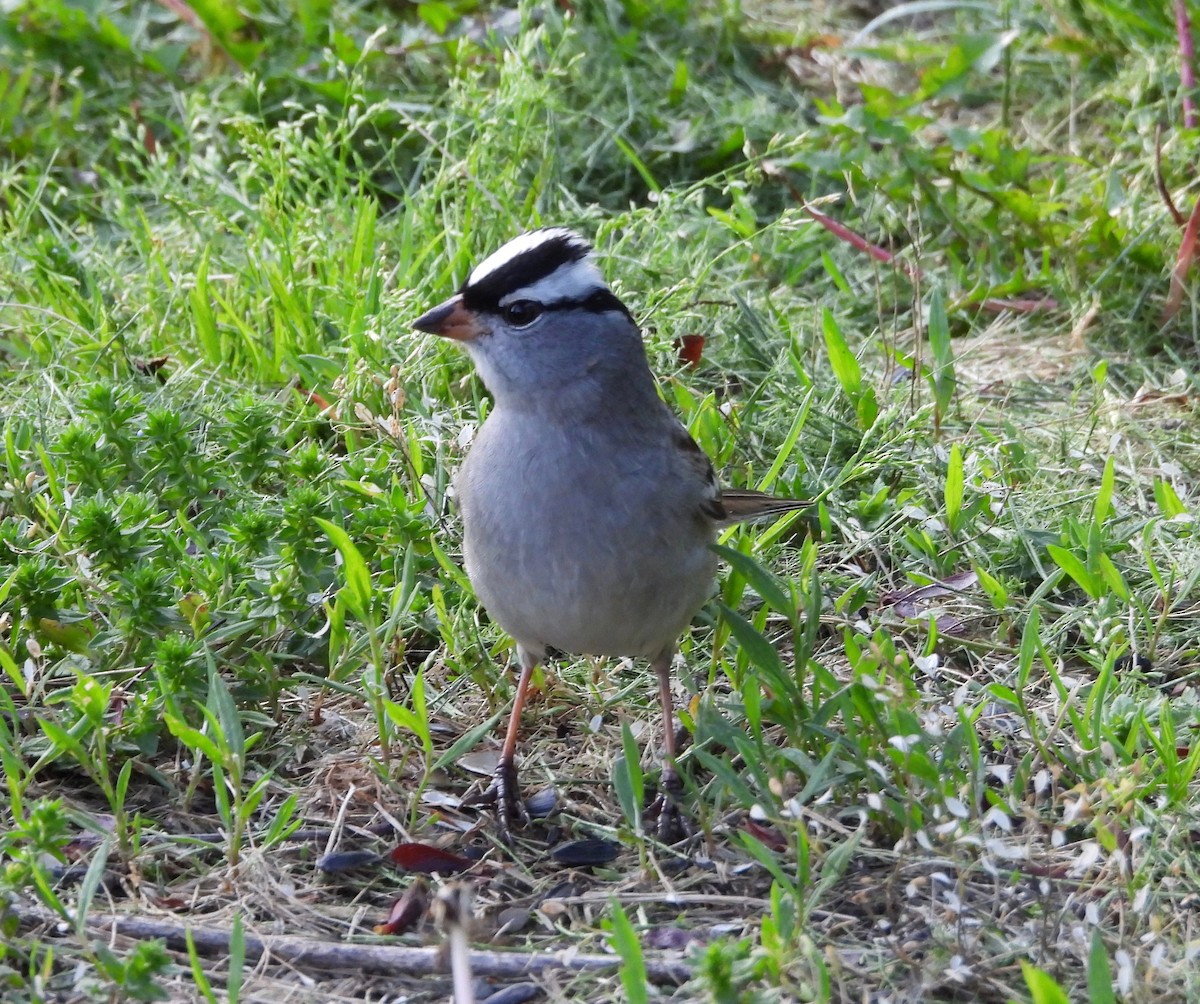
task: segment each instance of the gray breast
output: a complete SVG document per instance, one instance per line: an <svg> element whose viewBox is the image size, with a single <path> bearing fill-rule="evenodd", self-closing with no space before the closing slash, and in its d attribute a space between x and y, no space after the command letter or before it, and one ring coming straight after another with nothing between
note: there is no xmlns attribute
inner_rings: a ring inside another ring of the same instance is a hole
<svg viewBox="0 0 1200 1004"><path fill-rule="evenodd" d="M613 449L573 429L569 438L539 428L536 438L523 426L528 417L493 414L481 430L455 483L464 518L466 569L481 602L490 615L523 646L537 652L548 646L577 654L655 656L675 640L711 591L717 560L708 547L713 531L681 494L683 489L662 450Z"/></svg>

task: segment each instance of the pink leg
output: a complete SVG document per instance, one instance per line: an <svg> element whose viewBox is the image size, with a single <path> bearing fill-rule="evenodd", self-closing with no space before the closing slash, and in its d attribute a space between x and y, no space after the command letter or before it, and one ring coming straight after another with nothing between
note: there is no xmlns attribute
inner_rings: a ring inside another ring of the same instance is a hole
<svg viewBox="0 0 1200 1004"><path fill-rule="evenodd" d="M507 843L512 844L512 830L515 821L528 823L528 814L521 799L515 758L521 718L527 699L527 694L533 671L539 663L540 658L518 648L518 656L522 667L501 753L486 799L495 801L497 824L501 838Z"/></svg>
<svg viewBox="0 0 1200 1004"><path fill-rule="evenodd" d="M671 664L674 652L669 649L653 660L652 665L658 678L664 730L664 755L661 770L661 791L656 802L658 812L657 837L665 843L672 844L677 842L690 832L691 827L678 808L678 801L682 791L682 785L676 764L676 746L675 721L671 684Z"/></svg>

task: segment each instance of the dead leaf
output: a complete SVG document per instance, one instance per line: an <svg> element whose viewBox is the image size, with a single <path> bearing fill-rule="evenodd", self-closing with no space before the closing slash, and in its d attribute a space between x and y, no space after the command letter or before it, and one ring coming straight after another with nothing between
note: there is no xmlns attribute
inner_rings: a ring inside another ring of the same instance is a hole
<svg viewBox="0 0 1200 1004"><path fill-rule="evenodd" d="M388 854L388 858L403 869L410 872L427 873L457 874L474 866L476 862L468 858L430 845L418 843L405 843L397 846Z"/></svg>
<svg viewBox="0 0 1200 1004"><path fill-rule="evenodd" d="M393 903L387 921L374 927L375 934L383 935L399 935L407 932L417 925L426 914L429 900L428 888L423 880L418 879L411 884L401 897Z"/></svg>

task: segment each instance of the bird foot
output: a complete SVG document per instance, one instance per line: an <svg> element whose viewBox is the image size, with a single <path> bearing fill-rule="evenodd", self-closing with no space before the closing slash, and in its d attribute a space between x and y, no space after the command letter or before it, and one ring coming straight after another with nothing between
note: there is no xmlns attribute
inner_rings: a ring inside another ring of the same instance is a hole
<svg viewBox="0 0 1200 1004"><path fill-rule="evenodd" d="M658 840L667 845L674 845L693 835L695 831L690 819L678 806L683 787L680 777L674 767L664 764L661 781L661 790L647 811L646 817L656 820L655 833Z"/></svg>
<svg viewBox="0 0 1200 1004"><path fill-rule="evenodd" d="M530 823L529 813L521 797L516 764L510 760L501 760L497 765L490 784L486 789L464 801L463 805L478 806L490 806L494 808L498 834L503 842L510 845L514 842L512 832L516 823L523 827Z"/></svg>

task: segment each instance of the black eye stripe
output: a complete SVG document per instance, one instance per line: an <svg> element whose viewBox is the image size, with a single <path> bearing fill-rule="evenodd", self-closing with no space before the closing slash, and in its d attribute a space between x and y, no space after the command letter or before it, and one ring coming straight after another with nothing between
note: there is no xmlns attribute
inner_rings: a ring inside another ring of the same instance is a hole
<svg viewBox="0 0 1200 1004"><path fill-rule="evenodd" d="M610 311L617 311L623 314L632 321L632 316L623 302L607 288L596 290L580 303L582 309L592 312L599 313Z"/></svg>
<svg viewBox="0 0 1200 1004"><path fill-rule="evenodd" d="M612 311L620 312L632 321L632 316L628 309L617 296L607 289L597 289L584 299L565 300L543 305L544 311L582 310L593 313L602 313Z"/></svg>
<svg viewBox="0 0 1200 1004"><path fill-rule="evenodd" d="M633 318L627 307L608 289L597 289L583 299L567 299L544 304L537 304L541 314L574 310L580 310L591 313L619 312L632 322ZM502 307L484 308L484 312L488 312L499 315L512 323L516 323L515 319L509 318L506 313L517 303L533 303L534 301L519 300ZM520 326L530 323L537 318L532 318L526 322L522 322Z"/></svg>

